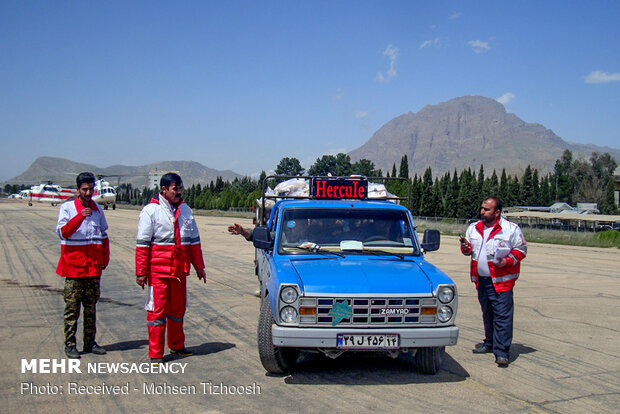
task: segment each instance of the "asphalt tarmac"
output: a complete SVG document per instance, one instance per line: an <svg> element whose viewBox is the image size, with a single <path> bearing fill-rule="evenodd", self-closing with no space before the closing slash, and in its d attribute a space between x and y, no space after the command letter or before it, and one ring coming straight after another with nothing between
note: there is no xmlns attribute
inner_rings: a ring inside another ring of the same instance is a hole
<svg viewBox="0 0 620 414"><path fill-rule="evenodd" d="M33 361L38 371L54 371L52 359L70 369L63 352L62 279L54 273L61 248L55 230L58 208L47 205L27 206L19 202L2 201L0 209L0 413L51 412L224 412L341 412L346 413L373 412L386 413L431 412L613 413L620 411L620 250L531 244L515 289L515 328L510 367L498 369L491 354L473 355L470 349L484 338L481 314L474 287L468 276L468 258L461 255L455 237L443 237L440 251L427 254L427 259L449 274L458 285L459 305L456 324L461 328L457 346L449 347L440 373L433 376L417 374L411 358L400 357L396 359L370 354L347 354L335 360L316 355L302 355L294 372L285 376L267 376L260 363L255 339L260 301L251 294L258 288L253 269L254 247L240 236L228 235L226 227L234 221L250 227L250 220L219 217L197 217L207 269L208 284L200 283L194 273L188 279L188 308L185 318L186 345L195 355L184 358L166 356L169 365L179 372L159 373L143 372L149 361L144 305L146 293L134 283L134 250L139 210L107 210L112 261L103 274L101 296L97 309L97 342L109 351L105 356L82 354L79 372L33 373ZM114 367L125 372L109 373Z"/></svg>

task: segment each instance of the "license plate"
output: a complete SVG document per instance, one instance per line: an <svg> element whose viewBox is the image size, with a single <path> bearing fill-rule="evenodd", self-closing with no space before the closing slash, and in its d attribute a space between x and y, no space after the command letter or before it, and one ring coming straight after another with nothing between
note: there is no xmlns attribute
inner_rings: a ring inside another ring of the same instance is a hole
<svg viewBox="0 0 620 414"><path fill-rule="evenodd" d="M338 334L337 339L337 348L344 349L392 349L399 348L399 335L395 334L378 334L380 335L372 334L368 335L352 334Z"/></svg>

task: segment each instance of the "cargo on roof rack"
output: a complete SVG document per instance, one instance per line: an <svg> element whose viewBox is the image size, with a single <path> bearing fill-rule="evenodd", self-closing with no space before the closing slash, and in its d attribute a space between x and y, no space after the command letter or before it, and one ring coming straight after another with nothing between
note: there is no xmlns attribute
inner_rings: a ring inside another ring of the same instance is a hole
<svg viewBox="0 0 620 414"><path fill-rule="evenodd" d="M343 176L293 176L271 175L264 178L262 185L262 197L257 201L259 205L257 223L265 223L265 211L270 209L277 200L290 199L337 200L385 200L398 203L404 201L409 203L411 191L410 181L405 178L395 177L367 177L359 175ZM389 181L397 181L406 182L408 187L407 197L400 197L388 192L384 183ZM269 186L270 181L278 182L272 190Z"/></svg>

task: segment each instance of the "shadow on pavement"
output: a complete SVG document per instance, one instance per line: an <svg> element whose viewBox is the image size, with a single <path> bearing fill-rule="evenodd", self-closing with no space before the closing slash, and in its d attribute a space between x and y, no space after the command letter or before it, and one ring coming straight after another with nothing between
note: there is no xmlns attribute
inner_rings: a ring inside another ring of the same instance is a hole
<svg viewBox="0 0 620 414"><path fill-rule="evenodd" d="M188 350L192 351L193 355L207 355L220 352L231 348L236 347L236 344L231 343L213 342L208 343L204 343L204 344L192 347L188 347Z"/></svg>
<svg viewBox="0 0 620 414"><path fill-rule="evenodd" d="M459 363L446 353L440 371L434 375L426 375L418 373L415 367L414 358L410 355L402 355L395 359L385 356L368 353L351 353L343 355L334 360L328 358L320 354L302 353L293 372L285 378L284 383L289 384L328 385L344 384L351 385L438 383L460 382L465 380L470 375Z"/></svg>
<svg viewBox="0 0 620 414"><path fill-rule="evenodd" d="M52 287L46 284L31 284L23 285L19 282L8 279L2 279L2 282L10 286L22 286L28 288L47 291L59 294L63 294L64 289L60 288ZM100 297L98 300L99 303L109 303L121 306L132 307L141 307L141 306L129 303L122 302L114 299L104 297Z"/></svg>
<svg viewBox="0 0 620 414"><path fill-rule="evenodd" d="M535 352L537 352L537 349L521 344L512 344L512 345L510 349L510 361L513 362L522 354L527 354Z"/></svg>
<svg viewBox="0 0 620 414"><path fill-rule="evenodd" d="M148 345L148 340L136 340L119 342L111 344L102 345L106 351L123 351L127 350L140 349Z"/></svg>

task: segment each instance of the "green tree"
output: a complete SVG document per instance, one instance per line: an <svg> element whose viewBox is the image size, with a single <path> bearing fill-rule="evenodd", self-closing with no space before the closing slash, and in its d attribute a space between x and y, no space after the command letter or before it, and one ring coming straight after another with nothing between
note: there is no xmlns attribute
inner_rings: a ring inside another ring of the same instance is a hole
<svg viewBox="0 0 620 414"><path fill-rule="evenodd" d="M420 203L420 216L432 216L435 209L433 205L433 180L431 167L428 167L425 171L422 181L422 189Z"/></svg>
<svg viewBox="0 0 620 414"><path fill-rule="evenodd" d="M292 158L286 157L281 159L278 165L275 170L275 173L278 175L293 176L302 175L304 171L301 165L299 160L296 158Z"/></svg>
<svg viewBox="0 0 620 414"><path fill-rule="evenodd" d="M355 163L351 167L351 174L357 174L368 177L381 177L381 170L375 169L374 163L367 159L361 159Z"/></svg>
<svg viewBox="0 0 620 414"><path fill-rule="evenodd" d="M485 183L483 189L483 195L486 196L490 195L494 195L499 197L499 181L496 173L494 169L493 172L490 178L486 179L485 178Z"/></svg>
<svg viewBox="0 0 620 414"><path fill-rule="evenodd" d="M459 180L456 169L455 169L449 186L446 193L444 204L444 216L453 218L457 218L457 210L459 190L460 186L459 184Z"/></svg>
<svg viewBox="0 0 620 414"><path fill-rule="evenodd" d="M505 168L502 171L498 193L499 198L501 199L504 204L504 205L509 206L513 204L508 204L509 194L509 181Z"/></svg>
<svg viewBox="0 0 620 414"><path fill-rule="evenodd" d="M532 170L530 164L526 168L522 178L520 192L520 197L521 203L525 205L532 206L533 194L533 183Z"/></svg>
<svg viewBox="0 0 620 414"><path fill-rule="evenodd" d="M615 202L615 179L613 175L610 176L605 187L605 195L599 204L599 209L603 215L604 214L614 215L618 214L618 207Z"/></svg>
<svg viewBox="0 0 620 414"><path fill-rule="evenodd" d="M352 167L350 161L350 156L343 153L340 153L335 156L331 155L324 155L315 162L308 170L309 174L315 176L325 176L329 174L336 176L347 176L351 174Z"/></svg>
<svg viewBox="0 0 620 414"><path fill-rule="evenodd" d="M484 185L485 177L483 164L481 164L480 167L478 174L477 185L478 194L482 197L483 197L484 191Z"/></svg>
<svg viewBox="0 0 620 414"><path fill-rule="evenodd" d="M439 217L443 216L443 208L441 186L440 181L436 178L432 186L431 191L431 204L430 215L434 217Z"/></svg>
<svg viewBox="0 0 620 414"><path fill-rule="evenodd" d="M540 181L538 171L537 169L533 169L532 176L532 200L531 198L532 205L538 206L542 204L541 201L541 196Z"/></svg>
<svg viewBox="0 0 620 414"><path fill-rule="evenodd" d="M409 178L409 171L407 155L405 153L401 159L399 173L398 177L403 178Z"/></svg>
<svg viewBox="0 0 620 414"><path fill-rule="evenodd" d="M478 194L477 183L475 177L472 173L470 168L469 168L461 172L459 194L458 198L457 217L470 219L478 216L480 203L479 199L482 197Z"/></svg>
<svg viewBox="0 0 620 414"><path fill-rule="evenodd" d="M572 205L575 189L575 181L574 176L571 175L571 171L573 167L573 153L569 150L565 150L560 159L556 161L554 169L556 186L556 201L566 202Z"/></svg>
<svg viewBox="0 0 620 414"><path fill-rule="evenodd" d="M410 209L414 215L420 215L420 200L422 192L421 189L421 183L416 173L411 183L411 190Z"/></svg>
<svg viewBox="0 0 620 414"><path fill-rule="evenodd" d="M545 206L549 206L551 203L552 199L551 192L550 193L551 188L549 180L549 173L542 178L540 188L540 205Z"/></svg>

